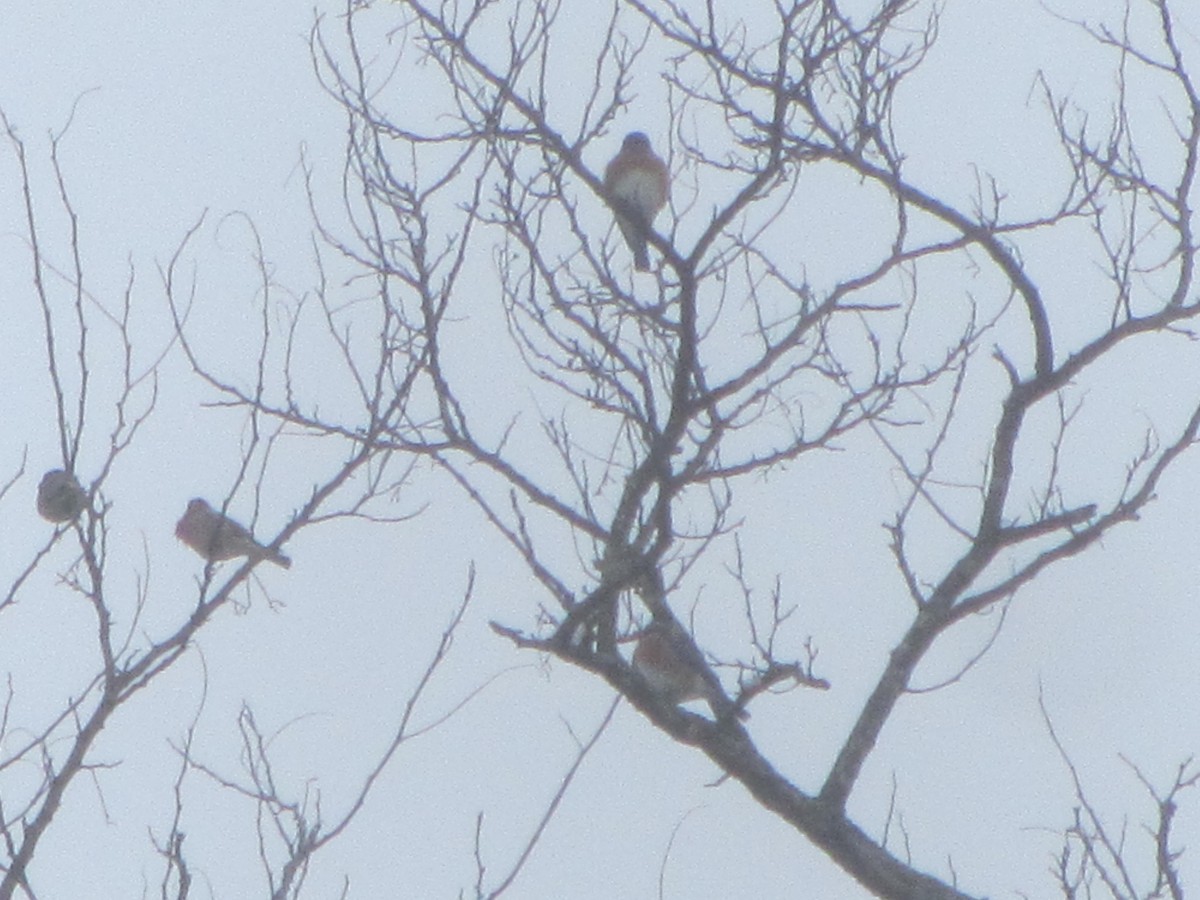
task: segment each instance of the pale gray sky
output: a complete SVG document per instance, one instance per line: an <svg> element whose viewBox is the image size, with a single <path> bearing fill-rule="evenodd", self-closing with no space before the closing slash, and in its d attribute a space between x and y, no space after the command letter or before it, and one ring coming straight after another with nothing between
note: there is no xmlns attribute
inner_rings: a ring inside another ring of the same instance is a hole
<svg viewBox="0 0 1200 900"><path fill-rule="evenodd" d="M391 512L426 512L394 527L339 523L306 531L288 545L295 567L261 573L278 609L257 598L242 615L226 608L204 633L194 654L117 719L94 748L97 759L122 765L74 784L35 869L41 899L135 896L161 872L145 832L168 826L175 763L167 741L179 741L208 684L195 755L218 770L238 774L237 713L245 700L273 742L279 782L297 794L318 789L326 812L339 813L399 714L398 705L427 661L475 562L478 597L420 719L432 719L497 672L512 667L455 719L402 749L353 827L315 860L307 896L334 897L348 875L351 897L452 897L473 882L473 819L482 810L488 871L510 866L572 758L575 733L589 735L612 697L600 680L516 651L486 628L489 618L531 628L539 589L466 499L423 469ZM252 371L257 281L242 211L258 226L281 296L303 294L315 280L299 159L305 145L323 196L336 197L345 122L315 81L307 48L313 10L291 3L111 3L100 12L73 3L0 1L0 106L26 139L46 228L61 227L43 136L76 116L60 155L79 218L89 290L114 309L132 264L142 367L159 353L171 334L157 270L205 209L208 214L187 258L198 287L192 334L206 361L234 376ZM951 688L902 700L850 803L864 828L881 830L893 788L916 865L946 878L950 859L964 890L1001 897L1052 895L1045 873L1073 804L1071 785L1039 718L1038 689L1109 822L1129 816L1131 840L1153 811L1119 753L1163 786L1197 746L1195 492L1200 483L1200 458L1182 461L1143 518L1021 592L991 653ZM675 825L665 897L856 898L866 896L806 841L755 804L695 751L674 745L627 705L588 762L510 897L651 897ZM833 453L736 489L746 520L742 541L761 591L780 574L787 599L800 605L797 644L811 633L832 690L764 698L753 711L752 734L804 790L817 786L910 613L880 526L903 488L873 443L864 432ZM947 4L938 45L898 102L898 132L914 179L958 202L974 190L973 165L998 177L1016 211L1036 210L1063 175L1034 76L1039 67L1056 89L1104 105L1112 87L1108 57L1030 0ZM199 562L171 533L190 496L222 497L240 461L241 415L200 406L214 397L175 352L164 366L156 414L110 478L112 579L131 593L111 602L129 615L138 578L151 559L145 632L159 637L192 603ZM0 148L0 423L0 481L16 470L27 448L30 471L0 508L0 583L7 585L50 532L27 505L41 471L58 463L39 311L31 296L15 158ZM16 686L15 718L78 693L92 665L88 610L53 578L71 559L61 544L0 627L0 657ZM1148 424L1170 427L1190 385L1195 353L1180 340L1176 357L1130 358L1079 390L1108 411L1085 420L1082 481L1118 477ZM261 896L251 804L194 777L188 781L188 849L202 897ZM840 259L871 239L869 198L816 170L802 174L801 213L789 226L814 285L838 276ZM294 442L265 492L260 531L278 528L340 457L332 447ZM663 147L669 135L652 48L635 104L591 162L599 169L627 128L643 128ZM1067 299L1097 274L1068 247L1031 245L1028 266ZM932 654L917 678L931 683L960 667L990 634L995 615L969 624ZM960 327L966 303L959 286L927 314L930 340L943 342ZM737 589L715 556L697 578L702 605ZM98 425L80 460L84 478L103 455L111 410L97 398ZM1178 823L1177 845L1200 844L1200 798L1190 797ZM485 258L478 315L460 326L466 334L489 316ZM984 274L976 298L984 306L1004 300ZM402 96L394 109L431 114L422 96ZM1089 322L1090 311L1052 307L1055 320ZM965 447L962 477L977 475L983 455ZM0 793L20 790L20 773L0 773ZM592 73L563 71L564 96ZM47 254L68 263L61 230ZM920 548L932 566L954 548ZM495 351L479 341L459 360ZM529 394L513 390L503 401L521 406ZM99 398L113 372L96 371ZM490 359L479 384L498 380Z"/></svg>

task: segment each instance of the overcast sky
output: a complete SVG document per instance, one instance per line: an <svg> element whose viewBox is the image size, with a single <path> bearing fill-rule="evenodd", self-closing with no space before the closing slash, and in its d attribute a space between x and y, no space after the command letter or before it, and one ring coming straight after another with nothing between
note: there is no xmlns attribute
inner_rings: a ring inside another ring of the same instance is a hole
<svg viewBox="0 0 1200 900"><path fill-rule="evenodd" d="M354 827L315 860L307 896L333 897L348 874L353 897L452 897L474 882L474 816L482 811L489 872L510 865L572 759L576 737L591 734L613 696L600 680L515 650L486 628L489 618L532 629L539 590L510 550L449 484L424 471L389 511L421 516L389 527L342 522L305 531L287 547L295 567L260 573L277 607L257 597L242 613L226 608L203 634L194 653L115 721L94 749L97 759L122 765L75 784L37 859L41 899L134 896L161 877L145 828L164 834L171 813L172 751L203 701L197 756L220 771L238 773L237 714L244 701L271 735L279 780L296 794L319 789L324 810L339 812L380 748L476 564L478 598L420 717L429 722L498 672L504 673L455 719L402 749ZM192 333L210 365L244 377L255 350L256 276L244 213L256 224L281 295L307 292L316 279L299 156L305 147L322 196L336 197L344 138L344 116L318 87L307 48L314 10L294 3L109 3L101 11L61 2L0 2L0 106L26 140L52 259L69 263L45 137L75 115L60 158L78 215L90 292L115 310L132 266L139 365L148 365L171 339L159 272L189 227L208 211L187 258L198 300ZM1154 812L1119 753L1163 787L1197 746L1195 501L1200 461L1186 458L1166 479L1147 513L1080 558L1061 564L1019 595L992 650L957 684L901 701L851 801L851 812L873 834L883 827L893 788L915 864L943 878L952 864L964 890L1001 897L1052 895L1046 872L1073 807L1072 786L1040 718L1038 690L1094 795L1115 826L1128 814L1131 840ZM673 744L630 707L622 705L510 897L653 897L665 853L665 897L856 898L866 895L803 839L751 801L697 752ZM860 464L875 449L865 434L768 482L739 485L746 549L762 591L779 575L801 618L795 641L812 634L830 690L763 698L750 727L766 753L806 791L818 785L910 613L880 526L904 488L896 472ZM899 99L897 129L915 180L957 202L974 190L973 165L999 178L1017 210L1034 209L1062 174L1034 77L1040 67L1054 88L1096 104L1111 92L1110 59L1030 0L947 4L936 49ZM224 497L236 475L244 429L240 414L201 406L214 398L176 352L164 363L156 413L105 486L113 505L112 573L118 619L150 562L145 632L158 637L190 607L200 563L171 533L190 496ZM36 478L59 462L39 310L32 296L15 155L0 146L0 482L28 459L28 473L0 508L0 583L10 583L50 531L32 512ZM90 617L55 577L72 559L61 544L0 628L0 659L13 676L20 715L77 694L90 668ZM1115 434L1129 453L1100 454L1082 477L1117 477L1146 426L1170 419L1174 383L1190 389L1196 361L1182 345L1177 358L1136 356L1087 387L1106 411L1089 424L1099 445ZM187 830L201 897L260 896L252 805L195 777ZM798 230L815 285L870 225L814 175ZM259 531L278 529L339 456L316 442L288 450L289 467L265 491ZM662 85L650 76L594 164L598 169L632 127L667 145ZM918 682L935 683L976 653L995 623L989 616L958 631L918 671ZM1069 247L1031 247L1028 265L1062 293L1096 275ZM1175 844L1200 846L1200 797L1186 797ZM107 450L103 423L85 444L79 471L89 478ZM737 591L714 559L702 596ZM563 90L592 76L563 72Z"/></svg>

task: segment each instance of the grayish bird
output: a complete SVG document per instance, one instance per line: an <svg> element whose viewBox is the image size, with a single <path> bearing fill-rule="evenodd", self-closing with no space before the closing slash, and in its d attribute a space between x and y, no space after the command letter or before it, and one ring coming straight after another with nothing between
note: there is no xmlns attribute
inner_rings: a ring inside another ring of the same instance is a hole
<svg viewBox="0 0 1200 900"><path fill-rule="evenodd" d="M285 568L290 568L291 559L279 551L268 548L256 541L248 529L218 512L205 499L195 498L189 502L186 512L176 524L175 535L185 544L194 550L207 561L214 562L244 556L256 561L265 560Z"/></svg>
<svg viewBox="0 0 1200 900"><path fill-rule="evenodd" d="M73 474L61 469L54 469L45 473L38 487L37 500L37 510L44 519L54 523L62 523L76 519L87 505L88 497L86 492Z"/></svg>

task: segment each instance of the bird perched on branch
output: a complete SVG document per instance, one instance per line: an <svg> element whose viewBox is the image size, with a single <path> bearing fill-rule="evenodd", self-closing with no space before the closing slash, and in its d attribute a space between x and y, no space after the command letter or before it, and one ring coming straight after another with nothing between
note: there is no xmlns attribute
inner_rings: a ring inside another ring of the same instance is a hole
<svg viewBox="0 0 1200 900"><path fill-rule="evenodd" d="M669 175L666 163L652 151L647 134L635 131L627 135L618 154L610 161L605 170L604 183L614 208L617 224L634 255L635 270L649 272L650 266L647 248L647 238L654 218L667 202L669 191Z"/></svg>
<svg viewBox="0 0 1200 900"><path fill-rule="evenodd" d="M633 666L646 680L655 691L674 704L702 699L707 701L719 719L733 714L744 720L750 716L745 710L736 708L704 671L703 662L677 626L665 621L656 621L647 626L639 638L632 657Z"/></svg>
<svg viewBox="0 0 1200 900"><path fill-rule="evenodd" d="M204 499L194 498L189 502L186 512L176 525L175 535L210 563L243 556L255 561L266 560L285 568L290 568L291 560L279 551L266 547L255 540L249 530L213 509Z"/></svg>
<svg viewBox="0 0 1200 900"><path fill-rule="evenodd" d="M40 515L49 522L60 523L71 521L77 518L88 503L87 493L72 473L59 469L54 469L45 473L39 485L37 496L37 508Z"/></svg>

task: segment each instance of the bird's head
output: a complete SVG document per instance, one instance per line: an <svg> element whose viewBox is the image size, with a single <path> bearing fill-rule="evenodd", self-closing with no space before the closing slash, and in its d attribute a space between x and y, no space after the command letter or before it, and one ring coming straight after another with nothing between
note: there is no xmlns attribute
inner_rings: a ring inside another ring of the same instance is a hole
<svg viewBox="0 0 1200 900"><path fill-rule="evenodd" d="M650 148L650 141L648 136L643 132L636 131L628 133L623 142L622 149L628 151L648 151Z"/></svg>
<svg viewBox="0 0 1200 900"><path fill-rule="evenodd" d="M189 502L184 515L177 523L175 531L178 538L183 539L189 533L199 526L212 512L210 505L203 498L193 498Z"/></svg>

